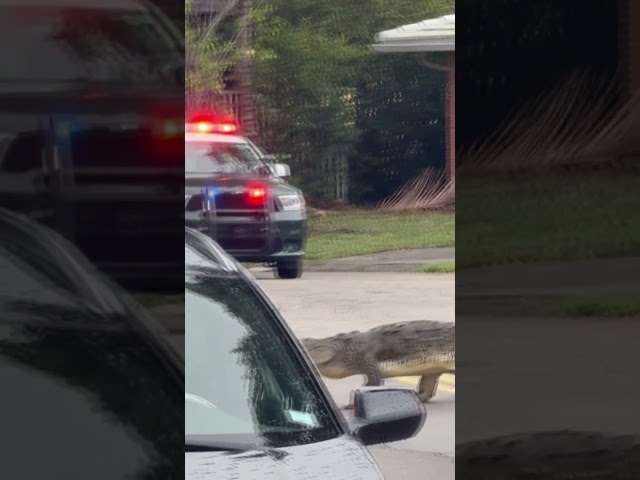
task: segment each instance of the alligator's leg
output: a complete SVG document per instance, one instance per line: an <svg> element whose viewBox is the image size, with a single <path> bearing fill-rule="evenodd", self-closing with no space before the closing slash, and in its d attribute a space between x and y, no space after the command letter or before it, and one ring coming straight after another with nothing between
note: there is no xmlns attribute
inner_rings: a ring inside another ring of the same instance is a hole
<svg viewBox="0 0 640 480"><path fill-rule="evenodd" d="M420 380L418 385L417 392L419 397L421 401L425 403L435 396L439 382L440 374L435 375L423 375Z"/></svg>
<svg viewBox="0 0 640 480"><path fill-rule="evenodd" d="M363 386L384 386L384 380L381 376L379 370L375 366L375 370L371 371L365 375L366 377L366 381Z"/></svg>
<svg viewBox="0 0 640 480"><path fill-rule="evenodd" d="M384 385L384 378L383 380L382 375L376 361L367 359L362 364L366 381L362 386L380 386ZM340 408L346 410L353 410L353 404L351 403Z"/></svg>

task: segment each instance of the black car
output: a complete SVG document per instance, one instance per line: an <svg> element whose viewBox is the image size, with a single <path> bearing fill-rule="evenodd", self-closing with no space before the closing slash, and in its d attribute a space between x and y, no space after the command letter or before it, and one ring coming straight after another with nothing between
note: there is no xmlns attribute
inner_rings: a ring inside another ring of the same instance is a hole
<svg viewBox="0 0 640 480"><path fill-rule="evenodd" d="M0 55L3 66L0 73L0 203L41 222L66 236L101 269L129 287L136 288L154 282L158 287L180 289L180 285L167 285L173 279L179 279L182 266L179 251L183 214L181 201L184 142L184 42L181 33L147 0L118 0L110 3L93 0L52 0L44 2L0 2L0 43L11 48L3 48Z"/></svg>
<svg viewBox="0 0 640 480"><path fill-rule="evenodd" d="M279 278L292 279L302 277L304 252L307 238L307 217L304 198L301 191L282 179L290 174L289 166L275 162L273 157L265 154L248 139L233 134L220 132L234 132L233 124L194 122L186 126L185 143L185 224L209 235L232 256L243 262L268 264L275 267Z"/></svg>
<svg viewBox="0 0 640 480"><path fill-rule="evenodd" d="M181 401L184 389L184 362L162 326L112 282L94 268L78 250L59 234L23 216L0 209L0 375L2 379L0 445L3 451L0 472L1 478L61 478L122 479L181 478L183 467L180 457L184 414Z"/></svg>
<svg viewBox="0 0 640 480"><path fill-rule="evenodd" d="M426 409L413 390L378 387L354 390L354 420L347 422L331 398L318 373L305 351L275 307L250 274L208 237L192 229L185 228L185 480L205 480L311 478L377 479L384 478L365 446L410 438L420 431L426 418Z"/></svg>

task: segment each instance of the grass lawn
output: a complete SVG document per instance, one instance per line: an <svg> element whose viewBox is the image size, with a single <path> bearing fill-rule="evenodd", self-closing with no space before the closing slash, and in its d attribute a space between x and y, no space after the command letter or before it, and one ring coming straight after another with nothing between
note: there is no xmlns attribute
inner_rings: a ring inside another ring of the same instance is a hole
<svg viewBox="0 0 640 480"><path fill-rule="evenodd" d="M640 176L628 173L603 173L584 172L547 175L538 177L498 176L467 178L461 175L457 178L456 227L460 239L457 246L456 263L464 267L517 262L638 255L640 251L640 233L636 219L640 210Z"/></svg>
<svg viewBox="0 0 640 480"><path fill-rule="evenodd" d="M355 209L347 209L330 213L325 217L316 217L309 220L310 233L305 257L310 260L320 260L368 254L394 250L436 247L450 247L455 245L455 213L451 212L380 213L369 210Z"/></svg>
<svg viewBox="0 0 640 480"><path fill-rule="evenodd" d="M455 262L445 262L441 263L437 263L421 265L417 270L418 273L451 273L455 272Z"/></svg>
<svg viewBox="0 0 640 480"><path fill-rule="evenodd" d="M552 310L552 313L562 316L573 317L595 317L604 318L627 317L640 317L640 298L636 295L611 295L609 296L604 296L584 298L575 298L566 300Z"/></svg>

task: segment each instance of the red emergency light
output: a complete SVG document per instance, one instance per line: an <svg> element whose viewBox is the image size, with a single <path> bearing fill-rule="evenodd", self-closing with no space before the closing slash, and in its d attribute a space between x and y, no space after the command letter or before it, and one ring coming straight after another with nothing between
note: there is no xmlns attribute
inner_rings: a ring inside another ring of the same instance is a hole
<svg viewBox="0 0 640 480"><path fill-rule="evenodd" d="M238 129L236 122L229 120L220 120L207 115L198 116L191 119L188 124L188 129L198 133L209 134L213 133L228 134L233 134L237 133Z"/></svg>
<svg viewBox="0 0 640 480"><path fill-rule="evenodd" d="M266 191L264 188L260 187L251 187L249 191L249 197L253 199L261 199L265 197L266 195Z"/></svg>
<svg viewBox="0 0 640 480"><path fill-rule="evenodd" d="M248 204L254 207L263 206L265 201L267 197L267 187L260 183L253 183L247 186L246 195L246 200Z"/></svg>

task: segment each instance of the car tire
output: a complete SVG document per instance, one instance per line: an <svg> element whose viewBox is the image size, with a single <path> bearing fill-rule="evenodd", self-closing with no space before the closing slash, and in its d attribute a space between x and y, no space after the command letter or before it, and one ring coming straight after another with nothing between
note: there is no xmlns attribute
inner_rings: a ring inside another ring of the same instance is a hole
<svg viewBox="0 0 640 480"><path fill-rule="evenodd" d="M300 259L278 261L276 269L277 277L281 279L296 279L301 278L303 271L303 261L300 257Z"/></svg>

